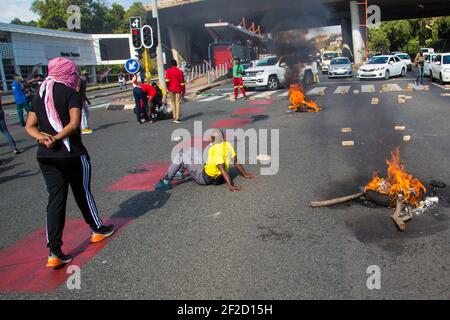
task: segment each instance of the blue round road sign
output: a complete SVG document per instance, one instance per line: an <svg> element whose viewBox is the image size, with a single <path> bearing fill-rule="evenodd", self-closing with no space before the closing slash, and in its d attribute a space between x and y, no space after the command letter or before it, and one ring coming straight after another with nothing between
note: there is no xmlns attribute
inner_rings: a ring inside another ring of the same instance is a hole
<svg viewBox="0 0 450 320"><path fill-rule="evenodd" d="M133 74L139 72L140 68L140 64L139 60L135 59L130 59L126 61L125 65L125 69L128 73Z"/></svg>

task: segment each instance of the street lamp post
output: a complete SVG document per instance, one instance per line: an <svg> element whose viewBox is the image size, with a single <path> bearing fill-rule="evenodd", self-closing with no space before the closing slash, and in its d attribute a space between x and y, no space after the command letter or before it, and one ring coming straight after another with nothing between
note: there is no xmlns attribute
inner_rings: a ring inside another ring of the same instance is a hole
<svg viewBox="0 0 450 320"><path fill-rule="evenodd" d="M165 74L163 58L162 53L163 55L162 48L161 33L157 3L157 0L152 0L152 16L157 19L157 29L158 45L156 50L157 58L156 56L157 61L158 73L159 82L160 86L165 90L163 91L167 91L165 78Z"/></svg>

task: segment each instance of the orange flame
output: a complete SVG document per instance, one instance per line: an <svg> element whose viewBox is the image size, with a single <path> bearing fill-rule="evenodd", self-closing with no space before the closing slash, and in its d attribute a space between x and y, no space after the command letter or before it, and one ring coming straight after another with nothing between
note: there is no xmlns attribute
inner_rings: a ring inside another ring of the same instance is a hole
<svg viewBox="0 0 450 320"><path fill-rule="evenodd" d="M292 84L289 90L291 106L289 106L289 109L291 109L297 112L300 108L300 111L313 112L317 112L321 110L321 108L313 101L306 101L306 97L302 90L302 88L300 84Z"/></svg>
<svg viewBox="0 0 450 320"><path fill-rule="evenodd" d="M426 189L418 179L413 177L405 171L404 166L400 159L400 151L398 147L396 150L391 153L391 160L385 160L388 166L387 179L382 178L378 176L378 173L374 173L373 178L365 187L365 191L372 190L388 195L393 203L396 202L398 195L402 194L406 202L412 206L416 206L422 198L426 191Z"/></svg>

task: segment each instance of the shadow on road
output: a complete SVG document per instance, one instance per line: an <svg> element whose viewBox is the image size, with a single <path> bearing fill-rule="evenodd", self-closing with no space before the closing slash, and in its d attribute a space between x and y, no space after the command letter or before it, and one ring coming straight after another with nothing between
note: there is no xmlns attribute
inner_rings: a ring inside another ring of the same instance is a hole
<svg viewBox="0 0 450 320"><path fill-rule="evenodd" d="M152 210L158 209L163 207L170 197L169 193L162 191L152 191L150 192L143 192L136 195L130 198L119 205L120 208L119 211L113 214L111 218L138 218L148 213Z"/></svg>
<svg viewBox="0 0 450 320"><path fill-rule="evenodd" d="M198 112L200 113L196 113L188 116L184 118L183 117L183 121L185 121L197 118L202 116L203 115L205 114L202 112Z"/></svg>
<svg viewBox="0 0 450 320"><path fill-rule="evenodd" d="M127 121L118 121L120 122L115 122L107 124L102 125L94 129L95 131L99 131L111 127L122 124L129 122Z"/></svg>

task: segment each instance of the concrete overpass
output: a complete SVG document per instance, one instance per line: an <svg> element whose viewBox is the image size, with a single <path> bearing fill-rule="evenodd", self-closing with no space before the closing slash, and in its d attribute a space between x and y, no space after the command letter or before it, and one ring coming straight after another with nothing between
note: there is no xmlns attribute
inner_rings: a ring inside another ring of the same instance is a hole
<svg viewBox="0 0 450 320"><path fill-rule="evenodd" d="M358 25L364 24L364 6L358 6L357 1L341 0L235 0L197 0L195 1L182 1L176 5L160 8L160 18L163 37L163 43L171 47L176 54L189 61L194 63L207 57L207 44L212 41L204 27L205 23L221 21L239 24L242 17L246 17L248 21L253 21L262 26L264 34L280 31L337 25L341 25L344 43L351 48L356 62L362 62L365 50L365 28ZM381 9L381 17L382 21L401 19L407 19L450 15L450 7L449 0L369 0L369 5L378 5Z"/></svg>

